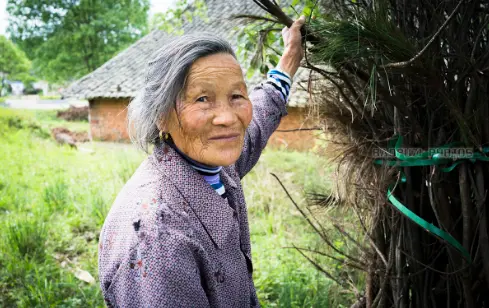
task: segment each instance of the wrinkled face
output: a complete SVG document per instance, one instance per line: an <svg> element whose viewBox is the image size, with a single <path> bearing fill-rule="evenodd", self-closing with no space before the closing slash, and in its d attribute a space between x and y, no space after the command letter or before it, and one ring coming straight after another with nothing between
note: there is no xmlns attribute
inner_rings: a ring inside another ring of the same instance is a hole
<svg viewBox="0 0 489 308"><path fill-rule="evenodd" d="M247 94L247 90L240 65L230 54L220 53L201 58L194 62L187 77L186 85L182 98L176 102L177 110L172 112L166 130L172 137L177 147L191 158L201 163L213 166L227 166L236 162L240 155L243 147L245 131L252 118L252 106Z"/></svg>

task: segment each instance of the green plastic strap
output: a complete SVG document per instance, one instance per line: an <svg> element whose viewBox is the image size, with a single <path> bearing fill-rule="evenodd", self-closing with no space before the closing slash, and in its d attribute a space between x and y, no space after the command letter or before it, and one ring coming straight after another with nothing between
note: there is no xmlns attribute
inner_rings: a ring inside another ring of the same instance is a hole
<svg viewBox="0 0 489 308"><path fill-rule="evenodd" d="M415 161L408 161L390 160L376 159L373 163L380 165L384 165L400 167L424 166L427 166L445 164L451 162L451 160L447 159L419 159Z"/></svg>
<svg viewBox="0 0 489 308"><path fill-rule="evenodd" d="M482 148L480 152L476 152L469 158L461 158L455 161L449 158L445 158L438 154L433 155L428 151L413 156L405 155L398 150L402 146L403 140L402 135L389 141L390 148L394 145L396 159L388 160L378 159L374 160L374 164L402 167L425 166L439 165L452 163L451 165L440 169L443 172L451 172L461 163L468 160L472 162L478 161L489 161L489 157L485 155L489 152L489 147ZM428 222L410 210L395 198L391 192L392 186L388 190L387 196L389 201L404 215L412 221L431 233L447 242L461 253L468 262L471 262L471 257L467 250L453 237L448 233ZM440 149L453 147L461 145L460 141L439 147ZM405 177L402 175L402 182L405 182Z"/></svg>
<svg viewBox="0 0 489 308"><path fill-rule="evenodd" d="M403 140L403 136L399 136L393 139L389 143L391 146L395 140L394 146L396 159L385 160L383 159L378 159L374 160L374 163L380 165L384 165L400 167L425 166L447 164L453 162L450 166L440 169L444 172L450 172L455 169L456 166L462 162L468 160L474 163L476 160L483 161L489 161L489 157L484 154L489 153L489 147L481 148L482 152L476 152L469 158L461 158L455 161L453 159L442 157L441 155L437 154L432 155L429 151L410 156L399 152L399 148L402 146ZM448 148L462 145L460 142L454 142L437 148L441 149Z"/></svg>
<svg viewBox="0 0 489 308"><path fill-rule="evenodd" d="M478 160L481 161L489 161L489 157L481 154L482 153L477 152L472 155L474 156L470 158L460 159L456 161L451 165L447 167L440 169L444 172L450 172L454 170L456 166L465 161L466 160L468 160L472 162L473 163ZM485 149L488 150L489 150L489 149Z"/></svg>
<svg viewBox="0 0 489 308"><path fill-rule="evenodd" d="M430 158L431 154L429 151L424 152L416 155L409 156L402 153L397 150L402 146L403 142L403 137L398 135L397 140L395 146L395 155L397 159L405 161L416 161L425 159ZM447 144L443 146L437 147L440 149L446 149L460 145L462 143L456 142L452 142L454 143ZM435 160L437 160L436 157ZM436 163L439 164L441 163Z"/></svg>
<svg viewBox="0 0 489 308"><path fill-rule="evenodd" d="M432 234L433 234L444 240L460 252L469 263L471 263L471 259L470 255L464 247L453 237L448 233L444 231L423 219L405 206L394 197L391 191L392 185L388 190L387 196L389 200L401 213L414 222Z"/></svg>

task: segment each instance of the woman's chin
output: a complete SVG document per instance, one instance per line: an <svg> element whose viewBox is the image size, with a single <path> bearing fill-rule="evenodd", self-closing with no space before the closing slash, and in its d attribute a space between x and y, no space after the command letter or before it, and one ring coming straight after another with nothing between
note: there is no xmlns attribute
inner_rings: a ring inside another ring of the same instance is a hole
<svg viewBox="0 0 489 308"><path fill-rule="evenodd" d="M241 148L237 149L217 149L206 155L207 157L206 162L207 160L207 164L215 166L228 166L234 164L239 158L241 154Z"/></svg>

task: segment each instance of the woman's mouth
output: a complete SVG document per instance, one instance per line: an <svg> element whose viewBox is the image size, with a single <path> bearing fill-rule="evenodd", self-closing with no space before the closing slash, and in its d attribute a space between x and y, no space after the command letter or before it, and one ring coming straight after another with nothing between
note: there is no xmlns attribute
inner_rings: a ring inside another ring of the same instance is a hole
<svg viewBox="0 0 489 308"><path fill-rule="evenodd" d="M208 139L215 141L233 141L237 139L241 135L238 133L232 133L228 134L223 134L214 136Z"/></svg>

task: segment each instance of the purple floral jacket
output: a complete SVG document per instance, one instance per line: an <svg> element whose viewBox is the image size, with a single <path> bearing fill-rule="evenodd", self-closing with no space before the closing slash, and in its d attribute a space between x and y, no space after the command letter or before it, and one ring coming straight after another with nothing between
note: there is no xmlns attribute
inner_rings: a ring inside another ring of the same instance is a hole
<svg viewBox="0 0 489 308"><path fill-rule="evenodd" d="M106 219L100 236L99 249L99 276L104 298L108 307L260 307L252 278L253 271L247 210L240 179L244 177L256 163L271 134L275 131L286 112L286 103L278 91L268 83L262 83L254 88L250 95L253 106L253 119L246 132L244 148L238 161L234 165L221 169L221 179L228 193L227 200L220 197L214 189L171 148L162 144L156 146L153 152L139 167L118 195Z"/></svg>

